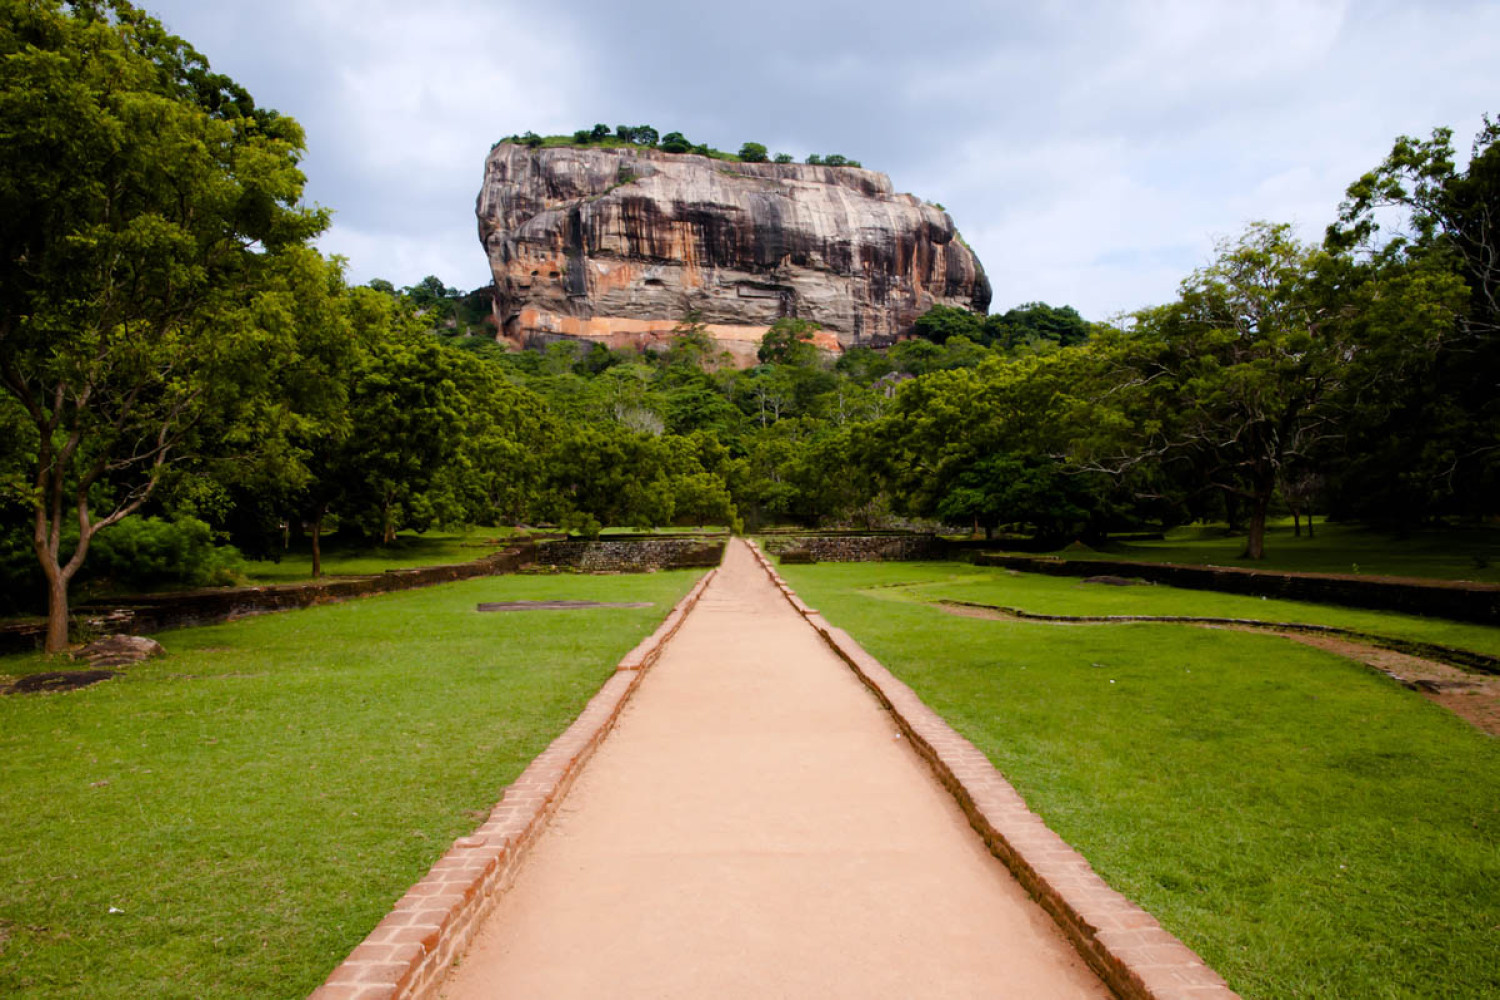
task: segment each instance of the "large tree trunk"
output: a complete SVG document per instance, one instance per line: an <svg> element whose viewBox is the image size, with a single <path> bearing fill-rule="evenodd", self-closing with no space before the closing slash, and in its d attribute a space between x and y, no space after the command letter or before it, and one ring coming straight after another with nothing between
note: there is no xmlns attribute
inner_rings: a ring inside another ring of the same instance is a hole
<svg viewBox="0 0 1500 1000"><path fill-rule="evenodd" d="M69 640L69 589L70 581L82 564L91 539L97 528L88 522L86 505L79 503L80 539L68 563L62 563L59 556L59 543L61 535L61 510L55 506L51 518L40 511L35 520L34 547L42 567L47 586L48 620L44 649L49 653L61 652L67 647Z"/></svg>
<svg viewBox="0 0 1500 1000"><path fill-rule="evenodd" d="M44 649L49 653L59 652L67 647L69 638L69 606L68 581L53 566L48 573L47 589L48 595L48 618Z"/></svg>
<svg viewBox="0 0 1500 1000"><path fill-rule="evenodd" d="M1258 560L1264 557L1264 541L1267 516L1270 500L1269 493L1262 491L1251 500L1251 514L1249 522L1246 547L1243 554L1245 558Z"/></svg>

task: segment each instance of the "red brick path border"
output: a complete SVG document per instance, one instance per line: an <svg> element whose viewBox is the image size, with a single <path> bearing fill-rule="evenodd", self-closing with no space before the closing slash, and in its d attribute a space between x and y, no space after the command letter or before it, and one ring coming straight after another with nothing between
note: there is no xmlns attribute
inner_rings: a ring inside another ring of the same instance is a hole
<svg viewBox="0 0 1500 1000"><path fill-rule="evenodd" d="M453 961L464 953L479 925L511 882L525 852L536 839L582 767L612 727L627 700L716 573L711 569L671 611L662 624L619 662L615 673L589 702L577 719L509 786L485 823L467 837L461 837L395 905L392 911L334 971L309 1000L427 1000L434 995Z"/></svg>
<svg viewBox="0 0 1500 1000"><path fill-rule="evenodd" d="M944 721L842 629L834 628L797 596L758 547L751 543L755 556L790 603L854 671L894 716L900 728L956 799L990 849L1054 919L1087 962L1122 1000L1238 1000L1238 996L1199 956L1123 895L1110 888L1083 858L1028 809L1023 799L977 748Z"/></svg>

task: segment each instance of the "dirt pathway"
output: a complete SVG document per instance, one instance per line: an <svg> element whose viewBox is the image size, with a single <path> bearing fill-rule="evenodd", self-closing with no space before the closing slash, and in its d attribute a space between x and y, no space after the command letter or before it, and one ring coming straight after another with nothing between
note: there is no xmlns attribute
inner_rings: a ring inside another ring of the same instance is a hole
<svg viewBox="0 0 1500 1000"><path fill-rule="evenodd" d="M723 567L578 781L441 994L451 1000L508 997L972 997L1057 998L1110 996L1043 913L979 841L952 800L900 738L890 717L779 595L742 543L730 544Z"/></svg>

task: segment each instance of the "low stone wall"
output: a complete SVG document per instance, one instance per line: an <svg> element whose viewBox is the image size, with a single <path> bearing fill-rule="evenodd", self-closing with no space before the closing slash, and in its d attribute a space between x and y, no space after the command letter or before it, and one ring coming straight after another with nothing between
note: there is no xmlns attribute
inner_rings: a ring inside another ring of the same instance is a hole
<svg viewBox="0 0 1500 1000"><path fill-rule="evenodd" d="M766 537L763 541L764 550L773 554L805 553L817 562L913 561L943 559L949 556L947 544L934 535L801 535Z"/></svg>
<svg viewBox="0 0 1500 1000"><path fill-rule="evenodd" d="M585 572L642 572L665 569L710 568L718 566L722 560L726 542L724 538L680 537L676 538L638 538L589 540L559 540L542 542L537 547L533 562L539 565L570 568Z"/></svg>
<svg viewBox="0 0 1500 1000"><path fill-rule="evenodd" d="M83 605L75 608L75 621L95 630L132 634L148 634L166 629L218 623L248 616L303 607L489 575L512 572L536 560L537 542L526 541L469 563L390 571L377 575L257 587L222 588L151 595L138 595L107 605ZM46 631L45 621L10 626L0 629L0 654L30 651L41 647Z"/></svg>
<svg viewBox="0 0 1500 1000"><path fill-rule="evenodd" d="M1397 612L1491 625L1500 624L1500 585L1403 578L1369 578L1346 575L1274 572L1233 567L1194 566L1105 560L1073 560L977 553L972 560L975 565L994 566L1050 575L1085 577L1103 575L1131 577L1172 586Z"/></svg>

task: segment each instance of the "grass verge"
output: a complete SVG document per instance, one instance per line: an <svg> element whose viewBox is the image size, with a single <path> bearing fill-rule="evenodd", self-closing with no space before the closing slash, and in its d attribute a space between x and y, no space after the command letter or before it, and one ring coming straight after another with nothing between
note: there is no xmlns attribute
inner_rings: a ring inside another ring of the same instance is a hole
<svg viewBox="0 0 1500 1000"><path fill-rule="evenodd" d="M1097 552L1065 550L1053 554L1072 559L1119 559L1199 565L1214 565L1262 570L1411 577L1500 583L1500 530L1489 528L1420 529L1401 535L1357 525L1319 522L1315 537L1295 537L1290 519L1268 524L1264 560L1243 559L1244 534L1228 535L1223 526L1189 526L1171 530L1162 541L1116 542Z"/></svg>
<svg viewBox="0 0 1500 1000"><path fill-rule="evenodd" d="M375 545L362 542L340 543L337 533L329 536L322 543L323 572L327 576L345 576L377 574L389 569L409 569L474 561L502 547L515 529L500 527L476 527L461 531L402 532L392 545ZM300 540L277 562L262 560L248 562L245 577L254 585L311 581L312 551L306 540Z"/></svg>
<svg viewBox="0 0 1500 1000"><path fill-rule="evenodd" d="M1376 636L1450 646L1500 657L1500 628L1418 616L1154 585L1120 586L1084 583L1080 578L1056 577L953 563L868 563L856 586L874 588L871 595L891 600L935 601L944 599L987 604L1046 615L1176 615L1238 618L1345 628Z"/></svg>
<svg viewBox="0 0 1500 1000"><path fill-rule="evenodd" d="M670 572L636 576L493 577L160 635L170 655L134 667L122 678L73 693L0 697L0 996L19 998L294 997L308 994L452 842L480 821L506 785L573 719L626 651L652 630L700 573ZM479 614L477 602L551 598L654 602L652 608ZM0 660L0 670L19 674L54 666L38 655Z"/></svg>
<svg viewBox="0 0 1500 1000"><path fill-rule="evenodd" d="M852 634L990 758L1053 828L1086 856L1103 878L1150 911L1249 998L1500 997L1500 966L1493 961L1500 924L1500 743L1387 679L1334 656L1271 636L1157 625L1062 627L956 618L922 602L886 600L871 584L921 581L954 570L949 564L783 566L782 572L803 598ZM1110 613L1086 591L1071 598L1082 613Z"/></svg>

